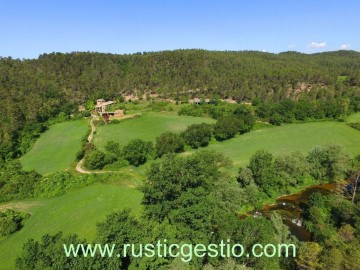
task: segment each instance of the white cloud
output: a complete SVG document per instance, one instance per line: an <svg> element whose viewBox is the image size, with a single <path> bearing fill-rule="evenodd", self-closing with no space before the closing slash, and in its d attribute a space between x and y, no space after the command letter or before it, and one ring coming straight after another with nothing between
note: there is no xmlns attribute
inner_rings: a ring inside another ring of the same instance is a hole
<svg viewBox="0 0 360 270"><path fill-rule="evenodd" d="M342 50L349 50L351 46L350 44L342 44L339 49Z"/></svg>
<svg viewBox="0 0 360 270"><path fill-rule="evenodd" d="M327 44L326 42L312 42L307 46L310 48L325 48Z"/></svg>

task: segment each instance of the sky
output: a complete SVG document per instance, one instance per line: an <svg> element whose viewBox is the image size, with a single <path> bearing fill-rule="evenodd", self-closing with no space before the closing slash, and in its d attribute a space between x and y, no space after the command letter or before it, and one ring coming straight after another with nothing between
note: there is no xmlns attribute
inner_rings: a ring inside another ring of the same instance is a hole
<svg viewBox="0 0 360 270"><path fill-rule="evenodd" d="M246 1L240 0L167 0L147 0L112 0L0 0L0 56L18 58L37 58L40 54L55 52L92 51L118 54L179 49L236 50L255 50L275 53L292 50L307 53L345 49L360 50L360 0L250 0Z"/></svg>

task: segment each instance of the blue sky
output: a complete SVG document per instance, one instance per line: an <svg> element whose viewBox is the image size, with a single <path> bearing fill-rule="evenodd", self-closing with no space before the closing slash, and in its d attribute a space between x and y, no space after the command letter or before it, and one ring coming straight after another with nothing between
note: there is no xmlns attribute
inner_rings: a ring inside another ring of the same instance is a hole
<svg viewBox="0 0 360 270"><path fill-rule="evenodd" d="M90 51L117 53L126 53L193 48L199 48L211 50L256 50L274 52L293 50L307 53L343 49L360 50L360 1L356 0L335 1L331 0L250 0L246 1L238 0L207 1L201 0L143 1L137 0L119 1L43 0L0 0L0 56L10 56L16 58L36 58L39 54L53 52Z"/></svg>

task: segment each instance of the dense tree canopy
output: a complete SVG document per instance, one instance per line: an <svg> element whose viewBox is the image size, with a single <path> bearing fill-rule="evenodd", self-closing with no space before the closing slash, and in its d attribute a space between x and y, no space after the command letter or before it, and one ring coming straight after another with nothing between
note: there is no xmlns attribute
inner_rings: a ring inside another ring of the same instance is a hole
<svg viewBox="0 0 360 270"><path fill-rule="evenodd" d="M308 181L315 181L318 183L324 183L334 181L344 180L356 166L351 166L352 162L350 156L341 146L335 144L331 144L320 147L314 147L306 156L299 152L292 153L275 157L269 152L262 150L257 151L252 155L248 166L239 170L238 182L248 195L248 202L255 206L257 202L267 196L270 197L279 192L286 193L293 187L299 186Z"/></svg>

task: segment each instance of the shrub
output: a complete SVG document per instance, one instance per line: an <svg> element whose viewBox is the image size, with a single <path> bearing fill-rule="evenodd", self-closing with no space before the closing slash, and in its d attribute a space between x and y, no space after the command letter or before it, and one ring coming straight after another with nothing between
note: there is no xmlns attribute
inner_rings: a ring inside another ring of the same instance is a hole
<svg viewBox="0 0 360 270"><path fill-rule="evenodd" d="M307 158L311 166L311 173L314 178L318 180L327 181L327 180L334 181L340 180L344 178L348 172L350 168L350 157L343 147L335 144L336 145L329 145L322 147L316 147L311 150Z"/></svg>
<svg viewBox="0 0 360 270"><path fill-rule="evenodd" d="M36 197L49 198L57 196L62 195L67 191L76 187L83 187L88 185L98 180L98 178L93 174L77 174L75 175L69 172L56 172L58 173L51 174L43 177L41 182L38 183L35 187L34 193Z"/></svg>
<svg viewBox="0 0 360 270"><path fill-rule="evenodd" d="M283 117L282 119L281 115L277 114L273 115L275 116L270 117L269 122L271 124L276 126L280 126L283 121Z"/></svg>
<svg viewBox="0 0 360 270"><path fill-rule="evenodd" d="M156 146L155 144L156 154L159 158L160 157L168 153L178 153L184 151L184 148L185 144L183 139L177 134L169 132L166 132L162 134L156 139Z"/></svg>
<svg viewBox="0 0 360 270"><path fill-rule="evenodd" d="M85 144L76 154L76 158L79 162L86 154L87 153L93 150L95 150L95 145L91 143L85 143Z"/></svg>
<svg viewBox="0 0 360 270"><path fill-rule="evenodd" d="M178 115L185 115L199 117L204 116L205 112L203 108L204 107L202 107L198 105L189 105L181 107L181 108L178 113Z"/></svg>
<svg viewBox="0 0 360 270"><path fill-rule="evenodd" d="M113 119L109 121L108 124L117 124L121 123L121 120L117 119Z"/></svg>
<svg viewBox="0 0 360 270"><path fill-rule="evenodd" d="M79 161L84 158L85 154L85 150L86 149L82 148L76 153L76 160Z"/></svg>
<svg viewBox="0 0 360 270"><path fill-rule="evenodd" d="M149 105L150 106L152 111L157 112L164 111L168 110L168 105L172 104L171 103L163 101L159 101L161 102L154 102Z"/></svg>
<svg viewBox="0 0 360 270"><path fill-rule="evenodd" d="M259 150L254 153L250 159L250 162L248 167L251 171L253 176L254 181L259 188L270 196L271 192L277 189L277 184L275 180L273 161L273 155L267 151Z"/></svg>
<svg viewBox="0 0 360 270"><path fill-rule="evenodd" d="M242 134L248 132L252 129L255 123L255 118L252 113L252 111L249 106L244 105L240 105L236 107L233 113L234 116L238 119L239 119L238 124L238 129L241 135Z"/></svg>
<svg viewBox="0 0 360 270"><path fill-rule="evenodd" d="M214 136L216 140L221 141L229 139L235 136L238 132L240 123L238 119L232 116L226 116L228 117L223 117L219 119L216 123L214 127Z"/></svg>
<svg viewBox="0 0 360 270"><path fill-rule="evenodd" d="M152 142L139 139L134 139L124 146L123 151L122 149L124 159L126 159L131 165L138 166L145 163L153 154L154 152L154 148Z"/></svg>
<svg viewBox="0 0 360 270"><path fill-rule="evenodd" d="M42 176L34 171L23 171L21 164L17 161L7 162L0 172L0 202L2 202L16 199L27 198L33 197L34 193L34 188L41 180Z"/></svg>
<svg viewBox="0 0 360 270"><path fill-rule="evenodd" d="M360 131L360 123L348 123L347 125L351 127Z"/></svg>
<svg viewBox="0 0 360 270"><path fill-rule="evenodd" d="M1 212L0 213L0 236L4 236L9 235L21 229L22 227L22 221L28 217L29 215L28 213L24 213L15 211L10 209L5 210L7 211Z"/></svg>
<svg viewBox="0 0 360 270"><path fill-rule="evenodd" d="M108 141L105 145L105 150L116 155L120 155L121 153L121 152L120 148L119 143L117 143L113 141Z"/></svg>
<svg viewBox="0 0 360 270"><path fill-rule="evenodd" d="M278 179L282 179L285 185L290 185L295 186L303 183L310 175L309 171L310 165L305 155L300 152L293 152L295 153L287 154L283 155L276 158L274 162L275 174Z"/></svg>
<svg viewBox="0 0 360 270"><path fill-rule="evenodd" d="M104 153L98 150L92 150L86 155L85 160L85 166L88 168L93 170L98 169L102 169L106 163L105 158L106 157Z"/></svg>
<svg viewBox="0 0 360 270"><path fill-rule="evenodd" d="M187 145L189 145L191 148L196 149L200 147L204 147L208 145L211 139L212 133L212 125L204 123L200 124L194 124L189 126L181 135Z"/></svg>
<svg viewBox="0 0 360 270"><path fill-rule="evenodd" d="M123 158L121 157L119 158L114 162L108 164L104 166L104 170L118 170L129 165L129 162Z"/></svg>

